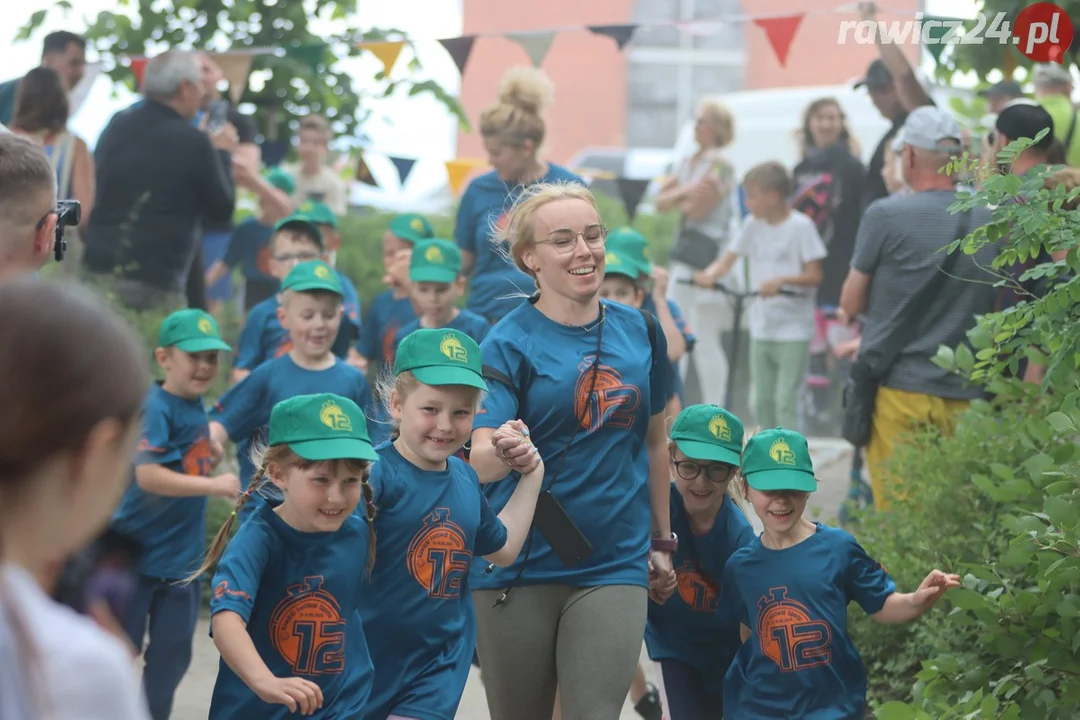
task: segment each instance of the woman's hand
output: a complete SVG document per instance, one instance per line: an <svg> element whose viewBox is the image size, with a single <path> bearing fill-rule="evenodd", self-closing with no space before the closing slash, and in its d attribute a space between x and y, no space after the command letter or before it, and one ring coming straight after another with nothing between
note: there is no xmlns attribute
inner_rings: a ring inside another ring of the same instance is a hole
<svg viewBox="0 0 1080 720"><path fill-rule="evenodd" d="M529 436L530 432L526 425L520 420L512 420L505 423L494 431L491 440L492 444L495 448L497 457L511 470L525 475L535 470L541 461L538 449L533 444Z"/></svg>
<svg viewBox="0 0 1080 720"><path fill-rule="evenodd" d="M649 598L659 604L663 604L675 591L677 584L677 579L673 567L671 553L665 552L653 551L649 561Z"/></svg>

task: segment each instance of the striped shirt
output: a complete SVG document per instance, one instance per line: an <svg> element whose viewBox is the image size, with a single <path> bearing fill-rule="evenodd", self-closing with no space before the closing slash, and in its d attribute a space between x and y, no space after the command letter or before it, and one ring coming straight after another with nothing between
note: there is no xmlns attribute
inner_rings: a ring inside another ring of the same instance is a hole
<svg viewBox="0 0 1080 720"><path fill-rule="evenodd" d="M870 204L859 227L851 267L872 277L863 323L863 335L860 355L884 352L903 323L902 313L909 307L909 298L927 284L942 265L946 254L939 251L955 239L961 217L949 213L948 208L956 200L953 190L935 190L882 198ZM973 256L961 255L957 260L950 280L946 280L920 322L914 339L904 347L882 382L885 387L945 398L962 399L981 397L982 389L966 383L964 379L935 365L931 360L941 344L953 348L966 341L966 332L975 325L975 315L989 313L994 309L996 291L987 272L997 252L996 246L986 245ZM971 213L969 232L990 222L990 212L985 208L975 208Z"/></svg>

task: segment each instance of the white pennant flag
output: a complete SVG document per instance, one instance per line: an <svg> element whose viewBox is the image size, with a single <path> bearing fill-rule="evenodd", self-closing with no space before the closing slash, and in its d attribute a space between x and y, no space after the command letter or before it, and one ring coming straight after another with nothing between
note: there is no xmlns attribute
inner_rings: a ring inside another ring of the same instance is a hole
<svg viewBox="0 0 1080 720"><path fill-rule="evenodd" d="M506 33L505 37L519 44L526 52L535 67L540 67L549 51L555 36L554 31L542 31L538 32Z"/></svg>

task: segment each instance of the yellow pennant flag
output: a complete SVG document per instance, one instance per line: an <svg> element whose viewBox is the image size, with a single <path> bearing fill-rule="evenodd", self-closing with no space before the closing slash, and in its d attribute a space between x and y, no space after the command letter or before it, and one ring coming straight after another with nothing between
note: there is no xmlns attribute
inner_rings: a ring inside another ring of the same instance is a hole
<svg viewBox="0 0 1080 720"><path fill-rule="evenodd" d="M385 74L389 76L404 46L404 41L388 41L386 42L364 42L359 45L360 48L368 50L378 58L383 64Z"/></svg>
<svg viewBox="0 0 1080 720"><path fill-rule="evenodd" d="M454 195L458 195L465 180L474 169L482 164L480 161L469 159L446 160L445 164L451 189Z"/></svg>

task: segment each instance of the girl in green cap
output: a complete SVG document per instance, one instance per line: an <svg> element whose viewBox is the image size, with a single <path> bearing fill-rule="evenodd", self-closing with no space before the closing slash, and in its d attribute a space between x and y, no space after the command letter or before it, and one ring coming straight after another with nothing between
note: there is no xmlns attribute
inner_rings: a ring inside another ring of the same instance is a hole
<svg viewBox="0 0 1080 720"><path fill-rule="evenodd" d="M370 525L376 513L368 478L377 457L370 442L363 410L352 400L332 393L294 396L275 405L270 416L268 447L255 447L256 476L215 538L200 573L216 565L211 603L211 633L222 658L208 717L235 720L273 720L302 715L360 718L370 692L373 671L362 626L357 620L358 604L365 589L363 566L370 570L375 558L375 537ZM263 503L241 527L230 543L228 539L237 514L252 495L269 488L276 488L280 504Z"/></svg>
<svg viewBox="0 0 1080 720"><path fill-rule="evenodd" d="M467 680L475 648L475 620L468 580L474 557L483 557L486 562L506 567L518 557L530 528L545 469L537 450L518 466L522 477L508 503L497 516L489 506L475 471L455 454L469 439L482 392L486 391L479 345L465 334L452 328L419 329L405 337L398 347L393 375L384 376L380 393L395 424L391 440L376 447L378 458L371 481L379 511L373 526L380 543L381 559L374 566L370 583L378 590L365 596L360 610L376 673L372 695L363 718L367 720L453 720ZM527 438L530 431L516 419L499 428Z"/></svg>

